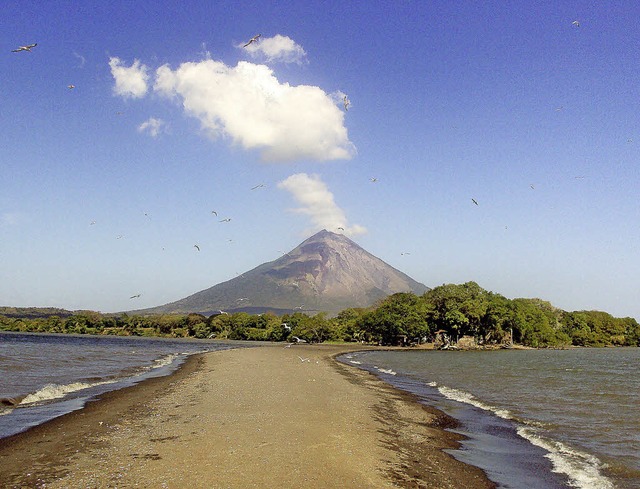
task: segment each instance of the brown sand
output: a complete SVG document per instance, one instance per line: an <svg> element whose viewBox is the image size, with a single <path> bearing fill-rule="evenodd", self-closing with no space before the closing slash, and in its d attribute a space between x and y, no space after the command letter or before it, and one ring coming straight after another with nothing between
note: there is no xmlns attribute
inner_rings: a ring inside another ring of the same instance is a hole
<svg viewBox="0 0 640 489"><path fill-rule="evenodd" d="M93 488L243 488L255 487L282 488L304 487L309 488L495 488L480 469L460 463L441 450L456 446L456 436L442 428L452 420L436 410L421 405L410 395L396 390L370 374L334 361L333 355L349 350L345 347L300 345L289 348L274 345L210 353L193 358L175 374L105 395L82 410L0 442L0 487Z"/></svg>

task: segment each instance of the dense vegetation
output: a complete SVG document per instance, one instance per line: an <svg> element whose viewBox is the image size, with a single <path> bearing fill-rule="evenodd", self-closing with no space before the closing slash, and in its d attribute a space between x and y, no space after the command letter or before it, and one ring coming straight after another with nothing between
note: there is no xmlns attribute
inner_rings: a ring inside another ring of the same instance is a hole
<svg viewBox="0 0 640 489"><path fill-rule="evenodd" d="M116 316L87 311L78 312L66 317L55 315L40 317L31 309L27 317L17 317L17 310L10 315L0 315L0 330L31 332L187 337L268 341L291 341L294 336L310 342L338 341L371 343L385 345L415 343L433 340L438 334L454 339L472 336L479 345L498 345L514 343L532 347L595 346L640 346L640 326L634 318L615 318L608 313L597 311L565 312L540 299L509 299L483 289L473 281L460 285L449 284L437 287L420 296L410 293L395 293L368 309L346 309L331 319L322 314L308 316L300 312L278 316L273 314L252 315L244 312L206 316L198 314L141 316L123 314Z"/></svg>

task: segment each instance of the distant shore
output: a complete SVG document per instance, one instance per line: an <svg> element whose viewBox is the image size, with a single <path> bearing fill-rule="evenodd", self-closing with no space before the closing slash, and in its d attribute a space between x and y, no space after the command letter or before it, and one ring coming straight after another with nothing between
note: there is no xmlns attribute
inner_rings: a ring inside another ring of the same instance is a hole
<svg viewBox="0 0 640 489"><path fill-rule="evenodd" d="M396 390L370 374L337 362L333 357L354 347L326 345L295 345L287 349L278 344L224 351L193 356L172 376L151 379L133 387L103 395L99 401L89 403L85 409L67 415L0 442L0 479L5 487L67 488L71 487L218 488L268 487L357 488L410 487L433 488L495 488L480 469L461 463L441 450L456 447L458 436L444 429L455 421L439 411L420 404L412 395Z"/></svg>

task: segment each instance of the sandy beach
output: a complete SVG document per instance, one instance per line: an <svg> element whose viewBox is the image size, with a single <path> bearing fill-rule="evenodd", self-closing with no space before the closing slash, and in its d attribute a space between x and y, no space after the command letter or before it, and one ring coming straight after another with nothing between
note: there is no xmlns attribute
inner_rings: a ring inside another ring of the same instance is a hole
<svg viewBox="0 0 640 489"><path fill-rule="evenodd" d="M14 437L0 441L0 486L10 488L36 487L57 488L241 488L253 487L362 488L410 487L415 488L494 488L482 471L457 461L441 449L455 447L457 436L443 429L454 421L438 411L419 404L411 395L398 391L368 373L337 362L333 356L350 350L347 346L299 345L284 349L281 344L222 351L192 357L177 373L168 377L152 379L131 388L109 393L80 411L62 417Z"/></svg>

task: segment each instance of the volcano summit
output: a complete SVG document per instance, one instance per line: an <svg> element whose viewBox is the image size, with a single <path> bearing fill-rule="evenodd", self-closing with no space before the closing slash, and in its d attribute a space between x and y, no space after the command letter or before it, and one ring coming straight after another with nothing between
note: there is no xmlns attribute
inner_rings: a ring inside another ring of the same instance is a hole
<svg viewBox="0 0 640 489"><path fill-rule="evenodd" d="M147 314L198 313L209 315L218 311L259 313L272 311L278 314L300 311L307 313L323 312L334 313L353 307L366 307L393 293L402 292L424 293L428 288L371 254L343 235L323 230L304 241L293 250L274 261L263 264L235 278L196 293L180 300L165 305L133 312Z"/></svg>

